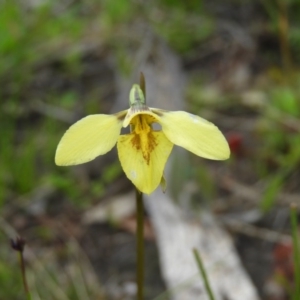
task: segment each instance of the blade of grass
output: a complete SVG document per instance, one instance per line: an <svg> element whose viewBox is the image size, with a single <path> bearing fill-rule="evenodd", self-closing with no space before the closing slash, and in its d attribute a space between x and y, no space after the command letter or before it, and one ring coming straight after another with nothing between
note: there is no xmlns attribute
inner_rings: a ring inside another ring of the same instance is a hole
<svg viewBox="0 0 300 300"><path fill-rule="evenodd" d="M74 258L76 261L79 268L81 279L81 280L85 285L85 287L89 295L96 295L102 299L104 297L102 289L100 289L98 280L95 273L90 261L86 254L83 250L78 243L78 242L69 232L70 240L70 245L72 246L74 253Z"/></svg>
<svg viewBox="0 0 300 300"><path fill-rule="evenodd" d="M292 231L293 245L293 254L294 274L294 279L295 285L293 295L291 299L296 300L300 299L300 262L299 241L298 229L297 210L297 206L295 205L291 205L290 214Z"/></svg>
<svg viewBox="0 0 300 300"><path fill-rule="evenodd" d="M28 281L30 284L31 282L30 287L32 298L32 299L37 300L42 300L38 292L35 281L35 276L34 272L31 272L30 269L28 273L27 271Z"/></svg>
<svg viewBox="0 0 300 300"><path fill-rule="evenodd" d="M202 278L204 282L205 288L209 297L210 300L215 300L207 275L202 261L200 255L197 250L197 249L194 248L193 251L194 256L197 263L197 265L201 274Z"/></svg>
<svg viewBox="0 0 300 300"><path fill-rule="evenodd" d="M69 266L68 270L67 268L67 273L76 292L78 299L85 299L89 300L91 299L89 295L85 281L81 271L80 264L77 255L76 251L77 253L76 245L73 240L68 243L68 245L69 255L74 257L74 263L76 260L76 263Z"/></svg>

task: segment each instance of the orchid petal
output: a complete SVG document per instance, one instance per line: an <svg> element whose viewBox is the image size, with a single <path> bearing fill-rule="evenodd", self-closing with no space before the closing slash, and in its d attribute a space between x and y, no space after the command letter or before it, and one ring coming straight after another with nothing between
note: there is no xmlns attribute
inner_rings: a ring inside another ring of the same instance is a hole
<svg viewBox="0 0 300 300"><path fill-rule="evenodd" d="M163 171L167 160L171 152L173 145L162 132L153 131L142 136L133 133L119 137L117 145L119 158L123 169L126 175L137 188L141 192L148 194L155 190L160 183L163 175Z"/></svg>
<svg viewBox="0 0 300 300"><path fill-rule="evenodd" d="M170 141L176 145L180 146L199 156L210 159L217 160L224 160L230 157L230 150L227 141L219 129L212 123L198 116L182 111L177 111L171 112L155 109L151 110L159 116L158 122L161 124L163 132Z"/></svg>
<svg viewBox="0 0 300 300"><path fill-rule="evenodd" d="M115 115L108 115L100 114L87 116L77 122L68 129L60 141L56 151L55 160L55 164L62 166L81 164L92 160L98 156L106 153L111 150L116 143L121 131L123 118L122 117L122 112ZM125 111L123 114L125 118Z"/></svg>

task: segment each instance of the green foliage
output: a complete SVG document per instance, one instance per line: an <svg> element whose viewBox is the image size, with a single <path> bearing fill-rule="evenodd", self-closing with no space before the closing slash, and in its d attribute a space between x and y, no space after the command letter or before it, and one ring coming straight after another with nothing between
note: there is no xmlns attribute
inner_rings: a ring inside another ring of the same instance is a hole
<svg viewBox="0 0 300 300"><path fill-rule="evenodd" d="M35 172L36 168L36 154L34 148L35 144L32 136L18 146L18 150L15 157L11 160L11 165L10 163L12 175L14 179L13 185L13 189L17 191L21 194L25 194L31 190L36 186L36 176Z"/></svg>
<svg viewBox="0 0 300 300"><path fill-rule="evenodd" d="M0 208L10 199L23 195L29 196L33 189L46 181L56 187L72 199L78 199L74 202L83 203L79 199L83 194L82 188L76 184L76 178L71 175L66 176L66 172L61 170L54 165L54 156L57 144L67 126L55 119L56 111L62 110L74 111L80 100L80 96L77 90L67 88L65 89L49 87L49 91L44 91L43 99L39 98L40 94L34 94L32 99L31 83L35 78L35 68L40 64L47 64L49 60L60 58L62 80L69 78L76 80L81 76L82 68L80 52L76 50L79 44L83 41L91 23L89 16L81 13L84 5L72 5L66 9L60 6L60 1L46 1L29 9L16 0L1 2L0 17L0 82L2 86L0 93L0 116L1 124L0 147ZM108 1L101 1L101 5L106 8L100 15L113 24L117 21L121 22L126 19L126 15L132 11L126 2L120 0L120 5L116 8ZM99 89L96 95L85 103L86 114L99 112ZM46 105L41 107L39 111L45 111L46 115L37 117L32 108L45 99ZM104 180L107 184L117 174L114 165ZM97 1L93 1L88 4L97 7ZM94 188L94 192L100 192L104 189ZM95 14L94 20L100 16ZM100 181L99 186L104 186Z"/></svg>
<svg viewBox="0 0 300 300"><path fill-rule="evenodd" d="M187 7L184 1L176 1L170 5L167 9L160 10L161 16L159 19L152 19L153 22L158 33L164 37L170 44L173 48L182 53L191 52L196 45L198 45L212 34L214 29L214 23L212 18L203 10L201 5L196 5L197 9L193 10L191 8L187 18ZM189 1L191 7L195 6L193 1Z"/></svg>
<svg viewBox="0 0 300 300"><path fill-rule="evenodd" d="M19 258L17 252L11 250L10 245L9 239L4 235L0 228L0 244L2 245L0 248L0 286L1 284L0 293L0 299L13 299L18 300L25 299L24 290L22 284L21 270L19 269L18 260Z"/></svg>
<svg viewBox="0 0 300 300"><path fill-rule="evenodd" d="M0 298L3 299L24 299L24 296L21 276L21 272L19 272L19 270L18 266L14 264L14 265L9 264L4 258L3 260L3 252L1 256L2 258L0 262L0 283L1 281Z"/></svg>
<svg viewBox="0 0 300 300"><path fill-rule="evenodd" d="M282 113L288 113L288 114L296 117L300 115L300 89L298 93L297 94L297 90L291 88L286 86L282 87L276 88L271 91L271 96L274 107L280 111Z"/></svg>
<svg viewBox="0 0 300 300"><path fill-rule="evenodd" d="M293 262L295 277L294 282L294 286L292 291L292 295L291 300L295 300L299 299L300 295L300 248L299 233L297 215L297 207L291 207L290 212L290 217L292 230L293 244Z"/></svg>
<svg viewBox="0 0 300 300"><path fill-rule="evenodd" d="M79 196L79 192L76 181L73 177L68 174L58 175L60 174L52 174L54 175L47 177L47 182L51 183L51 184L66 195L72 200L77 201L77 200Z"/></svg>
<svg viewBox="0 0 300 300"><path fill-rule="evenodd" d="M266 212L267 211L271 209L274 206L276 198L278 194L281 190L283 183L284 178L283 177L280 173L279 175L272 176L272 177L268 183L266 190L265 190L262 198L260 204L262 210Z"/></svg>
<svg viewBox="0 0 300 300"><path fill-rule="evenodd" d="M32 64L42 59L46 56L52 54L53 47L64 46L79 38L82 33L83 28L81 19L76 18L76 9L70 9L59 14L54 12L54 8L58 1L53 1L45 2L39 6L34 8L34 13L27 13L25 8L20 4L18 0L2 1L2 6L0 12L0 55L1 59L0 70L0 76L4 74L9 74L12 80L16 80L21 83L28 82L32 75Z"/></svg>
<svg viewBox="0 0 300 300"><path fill-rule="evenodd" d="M114 26L118 23L125 22L129 20L130 20L130 18L134 13L135 12L133 2L131 1L126 1L118 0L114 1L104 0L103 3L103 10L106 12L103 17L104 17L103 22L110 26Z"/></svg>
<svg viewBox="0 0 300 300"><path fill-rule="evenodd" d="M113 163L103 171L102 179L105 183L109 183L115 181L122 173L122 169L120 164L119 161L117 161Z"/></svg>
<svg viewBox="0 0 300 300"><path fill-rule="evenodd" d="M185 1L175 0L164 0L160 1L161 4L166 6L169 9L176 9L184 11L185 13L192 12L202 12L203 10L203 1L201 0L189 0Z"/></svg>
<svg viewBox="0 0 300 300"><path fill-rule="evenodd" d="M2 123L3 132L0 136L0 165L2 166L0 169L0 205L2 205L5 199L8 195L7 187L11 182L11 178L9 168L12 157L13 142L14 134L15 124L8 119L10 118L5 117L3 113L0 112L0 116Z"/></svg>
<svg viewBox="0 0 300 300"><path fill-rule="evenodd" d="M299 15L300 11L299 0L291 0L287 1L283 0L266 0L260 2L266 13L269 18L267 25L269 29L278 39L280 44L280 48L282 58L288 58L290 65L293 60L300 62L299 49L300 39L299 28L300 22Z"/></svg>
<svg viewBox="0 0 300 300"><path fill-rule="evenodd" d="M207 167L205 166L197 166L195 177L198 179L198 183L202 195L205 200L208 200L209 203L212 203L213 199L215 199L216 191L216 189L213 178L211 176Z"/></svg>

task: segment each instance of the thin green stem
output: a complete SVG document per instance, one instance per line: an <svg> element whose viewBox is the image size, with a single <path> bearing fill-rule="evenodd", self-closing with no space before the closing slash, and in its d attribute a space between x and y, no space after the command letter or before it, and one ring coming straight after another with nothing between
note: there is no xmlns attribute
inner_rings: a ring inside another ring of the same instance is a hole
<svg viewBox="0 0 300 300"><path fill-rule="evenodd" d="M136 247L137 261L136 272L137 292L137 300L143 300L144 296L144 239L144 214L143 195L136 187L136 217L137 221L136 238ZM140 88L141 88L145 98L146 98L146 85L144 75L141 71L140 76Z"/></svg>
<svg viewBox="0 0 300 300"><path fill-rule="evenodd" d="M137 225L136 236L137 240L136 242L137 264L136 271L137 293L137 300L143 300L143 296L144 290L143 291L144 283L144 214L143 195L141 192L136 189L136 211Z"/></svg>
<svg viewBox="0 0 300 300"><path fill-rule="evenodd" d="M293 299L299 299L300 295L300 255L298 230L297 209L296 205L292 205L290 210L291 224L292 228L293 246L294 271L295 275L295 285L293 295Z"/></svg>
<svg viewBox="0 0 300 300"><path fill-rule="evenodd" d="M208 278L202 261L200 255L197 250L198 249L193 249L193 253L198 266L200 272L204 282L205 288L209 297L210 300L215 300L212 290L210 286Z"/></svg>

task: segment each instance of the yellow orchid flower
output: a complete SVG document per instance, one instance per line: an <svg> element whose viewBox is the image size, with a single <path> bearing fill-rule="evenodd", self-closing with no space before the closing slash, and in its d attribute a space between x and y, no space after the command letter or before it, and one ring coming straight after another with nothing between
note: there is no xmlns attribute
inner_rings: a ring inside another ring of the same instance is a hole
<svg viewBox="0 0 300 300"><path fill-rule="evenodd" d="M162 180L164 167L174 144L180 146L201 157L216 160L224 160L229 158L230 152L228 144L223 135L215 125L200 117L183 111L167 111L155 108L150 108L146 106L143 92L139 85L134 84L130 92L130 109L111 115L100 114L90 115L80 120L69 128L60 141L56 151L55 162L58 166L76 165L88 162L100 155L107 153L117 142L118 155L123 169L126 175L141 192L149 194L155 190ZM121 135L121 128L130 125L131 129L129 134ZM162 130L154 130L152 127L154 123L160 124Z"/></svg>

